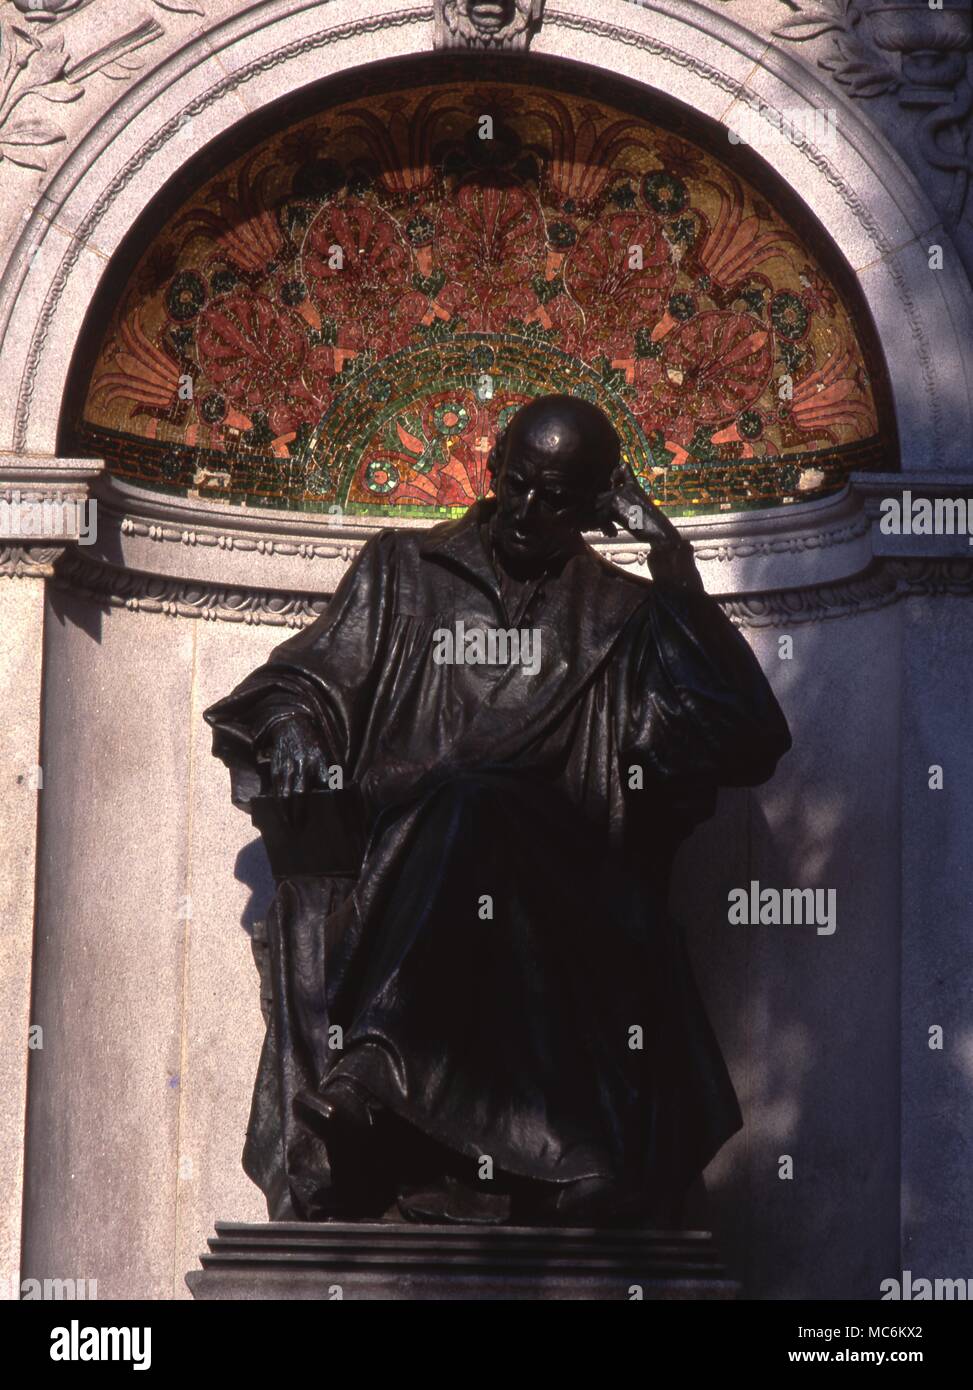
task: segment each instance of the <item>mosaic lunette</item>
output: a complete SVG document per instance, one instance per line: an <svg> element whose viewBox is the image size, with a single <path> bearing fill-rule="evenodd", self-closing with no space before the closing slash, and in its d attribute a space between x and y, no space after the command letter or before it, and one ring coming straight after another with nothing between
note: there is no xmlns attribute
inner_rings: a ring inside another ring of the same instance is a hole
<svg viewBox="0 0 973 1390"><path fill-rule="evenodd" d="M608 412L641 479L671 513L734 510L814 497L840 488L850 469L875 466L884 454L872 384L849 311L810 250L761 195L701 148L591 97L489 82L429 86L345 102L266 141L232 164L168 221L136 269L115 311L92 375L81 431L84 443L129 481L273 507L432 517L459 513L487 488L486 456L497 431L520 403L559 390L594 400Z"/></svg>

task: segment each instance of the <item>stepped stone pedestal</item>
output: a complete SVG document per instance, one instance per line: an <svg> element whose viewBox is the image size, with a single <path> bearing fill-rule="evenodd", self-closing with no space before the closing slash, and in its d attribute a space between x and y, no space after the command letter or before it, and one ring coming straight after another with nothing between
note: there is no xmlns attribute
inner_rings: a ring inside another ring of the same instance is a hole
<svg viewBox="0 0 973 1390"><path fill-rule="evenodd" d="M413 1225L399 1222L217 1224L199 1269L185 1276L194 1299L275 1299L462 1300L680 1300L737 1298L740 1287L725 1274L710 1233L457 1225Z"/></svg>

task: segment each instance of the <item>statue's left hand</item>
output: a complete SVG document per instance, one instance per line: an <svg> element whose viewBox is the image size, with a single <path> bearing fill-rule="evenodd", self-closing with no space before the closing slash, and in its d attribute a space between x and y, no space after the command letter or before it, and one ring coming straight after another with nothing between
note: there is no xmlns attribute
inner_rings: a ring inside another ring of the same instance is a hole
<svg viewBox="0 0 973 1390"><path fill-rule="evenodd" d="M327 753L312 721L304 714L296 713L271 725L261 751L269 763L273 794L279 797L287 797L327 785L328 771Z"/></svg>
<svg viewBox="0 0 973 1390"><path fill-rule="evenodd" d="M644 490L627 464L620 463L613 476L611 488L597 498L598 518L606 535L615 536L619 526L649 546L649 568L654 580L697 591L702 590L702 582L695 567L692 546Z"/></svg>

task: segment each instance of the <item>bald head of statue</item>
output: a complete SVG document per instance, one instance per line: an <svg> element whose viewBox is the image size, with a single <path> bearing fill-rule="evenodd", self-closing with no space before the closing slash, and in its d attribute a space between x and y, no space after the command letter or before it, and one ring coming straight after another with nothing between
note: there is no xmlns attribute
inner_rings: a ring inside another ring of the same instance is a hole
<svg viewBox="0 0 973 1390"><path fill-rule="evenodd" d="M597 527L595 499L610 488L620 455L620 440L606 413L590 402L565 395L551 395L537 398L520 408L498 438L489 462L498 505L492 523L493 540L502 561L513 573L537 573L577 546L580 532Z"/></svg>

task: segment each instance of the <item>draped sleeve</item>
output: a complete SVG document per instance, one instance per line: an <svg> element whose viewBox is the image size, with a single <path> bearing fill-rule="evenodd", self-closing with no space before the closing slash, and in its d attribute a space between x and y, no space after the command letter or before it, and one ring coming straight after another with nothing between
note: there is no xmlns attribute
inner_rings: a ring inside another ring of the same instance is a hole
<svg viewBox="0 0 973 1390"><path fill-rule="evenodd" d="M655 583L645 603L631 616L620 644L620 666L616 688L616 741L623 767L638 765L655 781L701 786L755 786L767 780L792 742L786 720L753 652L714 599L703 592L686 592Z"/></svg>
<svg viewBox="0 0 973 1390"><path fill-rule="evenodd" d="M248 675L229 695L209 707L202 716L213 729L213 752L230 768L233 804L244 807L263 789L258 757L259 745L274 723L300 712L315 723L329 758L341 764L351 775L381 673L382 655L393 609L395 580L395 532L384 531L369 539L339 584L324 613L310 625L275 648L267 662Z"/></svg>

